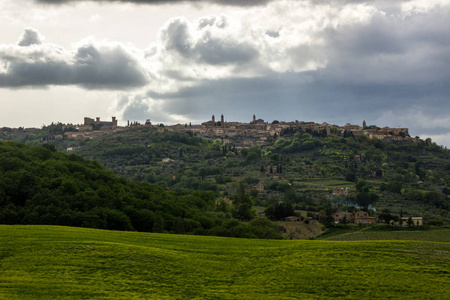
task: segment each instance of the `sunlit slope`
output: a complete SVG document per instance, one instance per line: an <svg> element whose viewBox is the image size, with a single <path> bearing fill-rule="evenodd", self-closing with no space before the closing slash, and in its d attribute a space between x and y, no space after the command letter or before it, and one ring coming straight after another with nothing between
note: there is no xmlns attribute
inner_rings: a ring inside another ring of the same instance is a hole
<svg viewBox="0 0 450 300"><path fill-rule="evenodd" d="M390 228L381 228L382 230L375 228L374 229L366 228L365 229L356 231L350 231L346 233L338 234L323 235L320 239L332 241L350 241L383 240L405 240L428 241L441 242L450 243L450 228L440 228L431 230L383 230L385 229L392 229Z"/></svg>
<svg viewBox="0 0 450 300"><path fill-rule="evenodd" d="M0 226L0 299L78 299L87 298L110 299L185 299L189 298L224 299L237 299L348 298L408 298L445 299L450 289L450 243L407 241L375 241L353 242L253 240L210 237L123 232L65 227L43 226Z"/></svg>

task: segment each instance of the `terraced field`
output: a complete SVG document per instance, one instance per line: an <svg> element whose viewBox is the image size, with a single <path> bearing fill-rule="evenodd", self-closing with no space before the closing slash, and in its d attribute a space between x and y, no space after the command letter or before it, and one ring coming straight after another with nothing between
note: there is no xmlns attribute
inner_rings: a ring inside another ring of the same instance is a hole
<svg viewBox="0 0 450 300"><path fill-rule="evenodd" d="M401 298L446 299L450 286L450 242L399 241L287 241L234 239L228 238L122 232L64 227L46 226L0 226L0 299L183 299L311 299L344 298Z"/></svg>

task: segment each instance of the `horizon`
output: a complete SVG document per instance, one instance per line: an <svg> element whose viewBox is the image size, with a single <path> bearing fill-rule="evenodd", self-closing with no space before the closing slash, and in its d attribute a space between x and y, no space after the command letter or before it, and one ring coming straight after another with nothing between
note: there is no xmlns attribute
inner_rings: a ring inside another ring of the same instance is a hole
<svg viewBox="0 0 450 300"><path fill-rule="evenodd" d="M114 122L117 122L117 127L124 128L138 126L148 126L145 122L149 120L151 122L150 126L155 126L163 125L168 127L173 126L180 126L184 125L193 126L203 126L205 123L210 122L215 115L211 115L211 119L198 122L174 123L168 123L152 122L150 118L145 121L134 120L120 121L114 116L112 116L108 119L103 119L100 117L84 117L92 120L93 121L98 118L100 122L110 122L110 119ZM369 124L364 120L359 124L354 124L347 122L344 124L336 124L325 122L319 122L300 120L292 120L288 121L275 119L271 121L263 120L266 124L273 124L273 122L279 122L276 124L285 124L298 123L299 125L312 123L319 125L325 124L332 127L337 126L335 127L341 128L348 125L353 126L359 126L362 130L367 123L366 127L375 126L379 129L389 128L392 129L405 129L409 132L409 128L405 127L396 127L384 126L381 124ZM44 124L40 127L33 126L29 127L22 126L16 127L0 127L0 131L4 128L18 129L23 128L24 130L31 129L38 129L40 130L47 126L50 126L54 124L81 126L86 124L86 120L82 120L85 122L79 123L75 123L53 122L49 124ZM251 124L252 121L228 120L225 117L222 113L221 118L223 115L225 125L228 123ZM425 141L428 137L422 137L413 134L409 134L410 137L415 137ZM447 146L436 143L439 146L447 148ZM256 120L260 119L254 114ZM221 127L221 125L217 125L217 127Z"/></svg>
<svg viewBox="0 0 450 300"><path fill-rule="evenodd" d="M211 121L211 118L204 120L200 120L184 122L182 123L178 122L154 122L150 119L140 120L121 120L116 118L118 123L118 127L126 127L127 122L138 122L140 126L144 124L146 120L150 120L152 124L150 125L161 124L166 126L183 125L191 123L193 125L200 125L205 122ZM327 124L333 126L340 126L342 127L348 124L361 126L364 121L360 122L362 124L347 122L339 124L331 123L324 121L318 121L320 122L309 120L287 120L277 119L269 120L263 119L264 123L270 124L273 122L277 121L280 123L291 123L295 122L304 123ZM40 126L0 126L0 128L35 128L37 129L59 123L65 125L83 125L84 119L82 123L72 122L53 121L47 124L44 123ZM248 121L242 120L227 120L224 114L224 123L238 123L249 124L252 120ZM108 118L85 116L83 118L92 118L90 119L100 118L100 121L107 121L116 116L111 116ZM366 126L376 126L382 128L386 127L395 128L408 128L399 126L395 127L385 126L378 124L369 124ZM261 119L257 115L255 119ZM216 116L215 114L210 116Z"/></svg>
<svg viewBox="0 0 450 300"><path fill-rule="evenodd" d="M200 123L210 118L210 112L221 112L230 119L242 122L248 120L246 112L250 111L266 121L275 115L284 120L311 120L316 123L343 124L361 124L363 119L369 124L379 124L394 128L408 128L418 136L431 139L441 145L450 147L450 68L449 44L450 39L450 0L353 1L271 0L234 1L212 0L203 1L135 0L60 0L0 0L0 20L4 25L0 30L0 127L39 127L53 123L78 123L85 116L94 115L106 120L115 115L120 120L144 121L149 118L154 122L168 124Z"/></svg>

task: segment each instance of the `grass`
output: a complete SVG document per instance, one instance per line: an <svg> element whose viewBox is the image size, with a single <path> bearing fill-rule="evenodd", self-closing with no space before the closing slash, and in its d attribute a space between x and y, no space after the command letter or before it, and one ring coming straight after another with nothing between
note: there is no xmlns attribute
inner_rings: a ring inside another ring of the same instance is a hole
<svg viewBox="0 0 450 300"><path fill-rule="evenodd" d="M307 183L313 185L320 185L328 187L345 187L354 188L355 183L353 182L346 181L342 179L330 178L303 178L300 180L298 180L298 182L303 183Z"/></svg>
<svg viewBox="0 0 450 300"><path fill-rule="evenodd" d="M429 230L423 227L402 228L398 227L379 226L377 227L367 227L360 229L358 227L342 228L334 228L330 229L318 238L323 240L346 241L394 240L405 240L426 241L435 242L450 243L450 228L438 228Z"/></svg>
<svg viewBox="0 0 450 300"><path fill-rule="evenodd" d="M450 288L450 243L414 241L362 241L356 242L255 240L126 232L50 226L2 226L0 228L0 299L232 299L274 299L391 298L411 298L444 299Z"/></svg>

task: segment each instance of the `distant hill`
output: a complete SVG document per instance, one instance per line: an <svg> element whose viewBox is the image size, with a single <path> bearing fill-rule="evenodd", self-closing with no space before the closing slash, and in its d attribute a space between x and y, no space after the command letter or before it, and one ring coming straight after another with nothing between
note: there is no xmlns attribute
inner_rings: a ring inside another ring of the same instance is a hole
<svg viewBox="0 0 450 300"><path fill-rule="evenodd" d="M327 199L335 203L354 203L363 206L371 204L379 210L388 210L392 213L417 214L431 218L449 218L450 151L428 141L384 141L365 137L347 137L337 134L326 135L286 131L279 137L268 139L263 145L244 148L238 147L231 141L227 144L218 139L203 139L184 133L166 131L162 133L150 128L135 128L128 131L104 135L84 143L74 152L84 157L98 161L117 174L132 179L154 183L177 190L208 190L223 196L234 193L237 182L245 182L253 194L256 204L267 206L277 201L289 202L299 209L317 211L326 208ZM332 192L341 189L349 189L343 196Z"/></svg>
<svg viewBox="0 0 450 300"><path fill-rule="evenodd" d="M181 233L257 238L281 238L275 225L267 220L256 220L244 225L231 217L233 207L223 202L218 202L213 192L204 191L168 191L161 187L144 182L135 182L119 177L96 162L86 160L75 154L68 155L58 152L52 145L30 146L14 142L0 142L0 224L40 224L73 226L120 230L135 230L139 231Z"/></svg>
<svg viewBox="0 0 450 300"><path fill-rule="evenodd" d="M416 138L383 140L362 135L357 136L331 128L329 132L315 131L306 132L288 126L276 135L269 137L259 146L243 145L248 139L243 141L238 138L217 136L206 139L197 136L192 132L173 132L162 127L136 126L117 131L100 134L89 140L67 139L37 139L42 133L19 133L3 136L32 144L43 142L53 144L59 150L95 160L121 177L153 184L178 192L211 191L215 196L226 201L238 192L239 184L243 182L255 205L267 208L281 202L291 205L297 210L307 211L313 214L327 214L341 206L355 205L363 208L369 205L382 212L406 216L423 216L427 220L438 220L438 223L449 224L450 192L450 151L433 143L430 139L422 140Z"/></svg>

